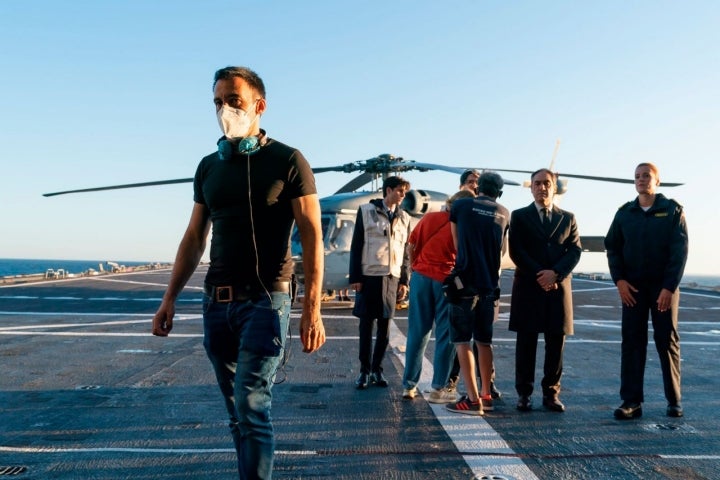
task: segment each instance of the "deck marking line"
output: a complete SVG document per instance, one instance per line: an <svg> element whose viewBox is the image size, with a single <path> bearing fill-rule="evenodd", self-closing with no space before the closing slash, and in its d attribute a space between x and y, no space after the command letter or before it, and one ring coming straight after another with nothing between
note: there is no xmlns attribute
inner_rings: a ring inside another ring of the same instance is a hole
<svg viewBox="0 0 720 480"><path fill-rule="evenodd" d="M227 453L236 454L235 449L225 448L144 448L118 447L97 447L75 448L49 447L16 447L0 446L0 452L19 453L127 453L150 454L164 453L165 454L193 454L216 453ZM296 451L288 450L278 450L274 453L281 455L306 456L319 454L315 451L309 450L300 450Z"/></svg>
<svg viewBox="0 0 720 480"><path fill-rule="evenodd" d="M439 422L463 457L465 461L477 478L484 478L495 475L503 475L522 480L538 480L537 476L529 469L495 430L481 417L470 416L450 413L446 410L444 405L429 404ZM423 355L422 373L418 387L419 392L425 390L424 386L432 383L432 363ZM405 346L407 339L397 326L393 319L390 323L390 346ZM405 364L405 353L398 353L396 348L391 349L404 367ZM509 456L498 457L498 450Z"/></svg>
<svg viewBox="0 0 720 480"><path fill-rule="evenodd" d="M77 448L55 447L13 447L0 445L0 452L13 453L30 453L34 454L45 453L106 453L169 454L196 454L219 453L236 454L235 450L230 448L144 448L122 447L85 447ZM598 454L557 455L527 454L520 455L513 452L495 451L491 452L461 451L462 455L479 456L485 456L494 460L502 458L543 458L547 459L589 457L647 458L645 457L682 460L720 460L720 455L688 455L666 454L620 454L616 453ZM276 450L276 455L295 456L311 456L315 455L328 456L351 453L360 454L366 454L370 452L363 450L324 450L320 451L310 450ZM441 409L442 405L433 405Z"/></svg>

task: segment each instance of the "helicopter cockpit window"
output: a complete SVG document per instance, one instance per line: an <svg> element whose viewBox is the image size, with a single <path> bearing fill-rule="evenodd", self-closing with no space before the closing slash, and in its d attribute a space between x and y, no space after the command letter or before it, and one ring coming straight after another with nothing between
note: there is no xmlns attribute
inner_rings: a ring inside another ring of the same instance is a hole
<svg viewBox="0 0 720 480"><path fill-rule="evenodd" d="M334 250L349 251L351 246L352 239L354 228L354 222L351 220L338 219L329 239L329 248Z"/></svg>
<svg viewBox="0 0 720 480"><path fill-rule="evenodd" d="M300 235L296 224L295 226L294 224L291 236L291 255L296 256L302 255L302 247ZM328 228L330 224L330 218L322 215L321 220L322 234L325 239L328 232Z"/></svg>

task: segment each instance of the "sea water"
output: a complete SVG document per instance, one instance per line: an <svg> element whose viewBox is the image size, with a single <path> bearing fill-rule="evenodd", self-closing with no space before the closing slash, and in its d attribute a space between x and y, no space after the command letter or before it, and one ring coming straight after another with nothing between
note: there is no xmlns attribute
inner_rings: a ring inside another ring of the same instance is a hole
<svg viewBox="0 0 720 480"><path fill-rule="evenodd" d="M81 274L87 272L90 268L100 272L100 263L106 271L112 271L112 267L108 265L108 261L98 260L70 260L48 259L20 259L0 258L0 277L23 275L29 275L44 274L51 269L55 271L62 269L68 274ZM703 275L685 274L682 281L681 286L716 289L720 290L720 275ZM159 262L125 261L113 261L113 262L127 267L149 265ZM603 276L609 279L609 274L605 271Z"/></svg>
<svg viewBox="0 0 720 480"><path fill-rule="evenodd" d="M112 271L112 267L108 263L108 261L98 260L70 260L48 259L16 259L0 258L0 277L10 276L44 274L49 270L57 271L61 269L67 274L81 274L91 269L100 271L100 265L107 271ZM111 261L121 266L123 265L127 267L149 265L158 262L124 261L115 261Z"/></svg>

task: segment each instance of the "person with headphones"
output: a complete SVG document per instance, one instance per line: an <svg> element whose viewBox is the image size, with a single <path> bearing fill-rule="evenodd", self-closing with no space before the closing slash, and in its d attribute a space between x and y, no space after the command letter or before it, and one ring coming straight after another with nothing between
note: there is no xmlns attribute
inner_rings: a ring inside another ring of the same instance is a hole
<svg viewBox="0 0 720 480"><path fill-rule="evenodd" d="M556 175L547 168L536 170L531 176L531 192L535 200L529 206L512 211L509 236L509 254L516 266L513 283L509 324L509 330L517 332L516 345L515 387L519 397L516 409L529 412L532 408L531 395L533 391L537 347L539 333L543 333L545 342L544 375L542 380L543 406L550 411L563 412L565 407L559 398L563 365L564 336L573 334L573 318L571 273L579 261L582 250L576 220L573 214L554 205L553 200L557 190Z"/></svg>
<svg viewBox="0 0 720 480"><path fill-rule="evenodd" d="M194 179L194 204L189 223L178 249L169 284L153 320L152 334L165 337L172 331L176 299L200 262L211 227L210 265L205 278L203 305L204 347L213 367L230 419L230 427L237 455L239 478L271 478L275 444L270 415L273 382L285 351L291 303L290 288L293 265L290 253L290 235L295 221L301 236L305 291L300 326L300 338L306 353L314 352L325 343L325 332L320 313L323 260L323 247L319 202L312 170L301 152L268 137L259 124L267 105L265 87L260 77L248 68L230 66L215 72L213 87L217 119L224 136L218 141L218 150L200 160Z"/></svg>

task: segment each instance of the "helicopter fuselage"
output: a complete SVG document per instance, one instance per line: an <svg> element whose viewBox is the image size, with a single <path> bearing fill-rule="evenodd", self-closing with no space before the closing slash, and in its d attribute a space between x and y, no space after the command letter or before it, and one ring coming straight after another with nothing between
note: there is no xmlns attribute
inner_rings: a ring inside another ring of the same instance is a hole
<svg viewBox="0 0 720 480"><path fill-rule="evenodd" d="M373 199L382 198L382 194L378 192L352 192L336 194L320 199L324 249L324 267L323 290L336 290L348 288L350 250L357 212L359 207ZM401 207L410 214L413 228L425 213L442 210L448 197L445 193L417 189L408 191ZM295 265L295 273L299 283L303 282L302 250L298 230L294 228L291 239L291 249Z"/></svg>

